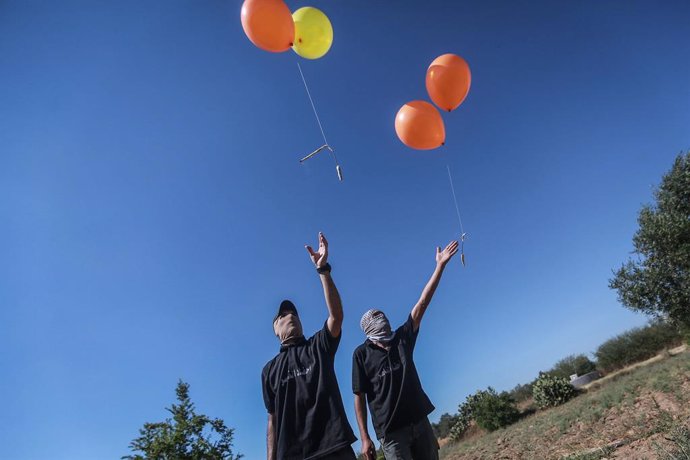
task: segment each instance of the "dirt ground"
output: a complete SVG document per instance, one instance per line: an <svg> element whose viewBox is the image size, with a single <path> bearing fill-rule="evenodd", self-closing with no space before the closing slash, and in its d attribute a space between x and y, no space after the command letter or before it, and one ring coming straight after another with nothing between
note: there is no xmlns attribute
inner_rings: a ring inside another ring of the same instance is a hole
<svg viewBox="0 0 690 460"><path fill-rule="evenodd" d="M443 460L486 459L570 459L574 460L619 459L633 460L658 459L661 452L673 447L664 434L674 425L690 423L690 353L686 352L623 375L561 406L536 413L505 429L490 433L478 433L455 444L449 443L440 451Z"/></svg>

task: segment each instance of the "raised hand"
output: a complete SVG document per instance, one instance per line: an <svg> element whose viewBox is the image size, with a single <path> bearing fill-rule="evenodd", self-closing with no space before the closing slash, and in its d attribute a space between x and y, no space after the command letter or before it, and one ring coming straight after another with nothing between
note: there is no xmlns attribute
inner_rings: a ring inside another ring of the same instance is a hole
<svg viewBox="0 0 690 460"><path fill-rule="evenodd" d="M445 248L443 252L440 247L436 247L436 261L438 265L445 266L452 257L457 253L458 249L458 241L451 241Z"/></svg>
<svg viewBox="0 0 690 460"><path fill-rule="evenodd" d="M318 269L323 266L327 263L328 253L328 243L323 233L319 232L318 239L319 237L319 244L318 251L315 252L311 246L305 245L308 252L312 261Z"/></svg>

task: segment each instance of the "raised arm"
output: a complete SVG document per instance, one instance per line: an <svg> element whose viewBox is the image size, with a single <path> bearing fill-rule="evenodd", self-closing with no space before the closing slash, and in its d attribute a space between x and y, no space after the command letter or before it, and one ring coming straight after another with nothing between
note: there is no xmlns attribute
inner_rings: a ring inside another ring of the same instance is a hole
<svg viewBox="0 0 690 460"><path fill-rule="evenodd" d="M268 413L267 434L267 460L276 460L276 447L275 424L275 413Z"/></svg>
<svg viewBox="0 0 690 460"><path fill-rule="evenodd" d="M340 336L343 319L343 312L341 300L339 293L330 274L330 266L327 266L328 252L328 243L324 235L320 231L319 236L319 246L318 251L314 251L311 246L305 246L309 254L312 261L315 265L319 274L329 315L327 322L327 326L332 337L338 337Z"/></svg>
<svg viewBox="0 0 690 460"><path fill-rule="evenodd" d="M376 460L376 451L375 446L368 433L367 418L366 395L363 393L355 393L355 410L357 422L359 427L361 443L361 452L364 456L366 460Z"/></svg>
<svg viewBox="0 0 690 460"><path fill-rule="evenodd" d="M443 272L447 263L458 251L458 241L451 241L442 252L439 246L436 249L436 267L431 277L424 288L418 301L412 310L411 315L414 325L414 329L418 330L425 312L430 303L432 298L439 283Z"/></svg>

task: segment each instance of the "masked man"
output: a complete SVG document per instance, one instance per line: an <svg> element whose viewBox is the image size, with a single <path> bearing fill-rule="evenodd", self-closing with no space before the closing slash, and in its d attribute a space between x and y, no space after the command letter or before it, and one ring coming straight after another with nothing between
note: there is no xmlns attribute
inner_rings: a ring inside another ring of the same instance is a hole
<svg viewBox="0 0 690 460"><path fill-rule="evenodd" d="M305 246L319 275L323 288L329 316L322 329L308 339L304 337L296 306L289 299L282 302L273 321L273 329L281 344L279 354L266 364L262 373L263 396L268 415L267 440L267 460L308 460L315 459L338 460L355 460L355 455L351 445L356 439L347 419L334 370L334 359L340 340L343 314L340 296L330 275L331 267L327 262L328 254L328 242L320 232L318 252L314 252L310 246Z"/></svg>
<svg viewBox="0 0 690 460"><path fill-rule="evenodd" d="M436 248L436 268L405 323L393 332L386 316L382 311L374 309L366 312L361 319L360 325L367 337L366 341L355 350L353 356L352 385L355 396L355 411L362 441L362 453L367 460L375 460L376 454L374 445L369 435L367 425L367 402L372 415L373 426L382 446L386 460L437 460L439 447L427 416L435 409L423 389L413 359L413 353L421 321L438 285L445 267L458 249L458 241L453 241L443 250Z"/></svg>

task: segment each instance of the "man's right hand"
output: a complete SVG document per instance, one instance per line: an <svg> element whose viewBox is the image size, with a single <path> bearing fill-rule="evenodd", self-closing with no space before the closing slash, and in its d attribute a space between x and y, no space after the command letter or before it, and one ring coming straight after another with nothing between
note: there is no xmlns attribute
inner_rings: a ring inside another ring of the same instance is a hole
<svg viewBox="0 0 690 460"><path fill-rule="evenodd" d="M366 460L376 460L376 449L374 444L370 438L366 438L362 440L361 452L364 456Z"/></svg>

